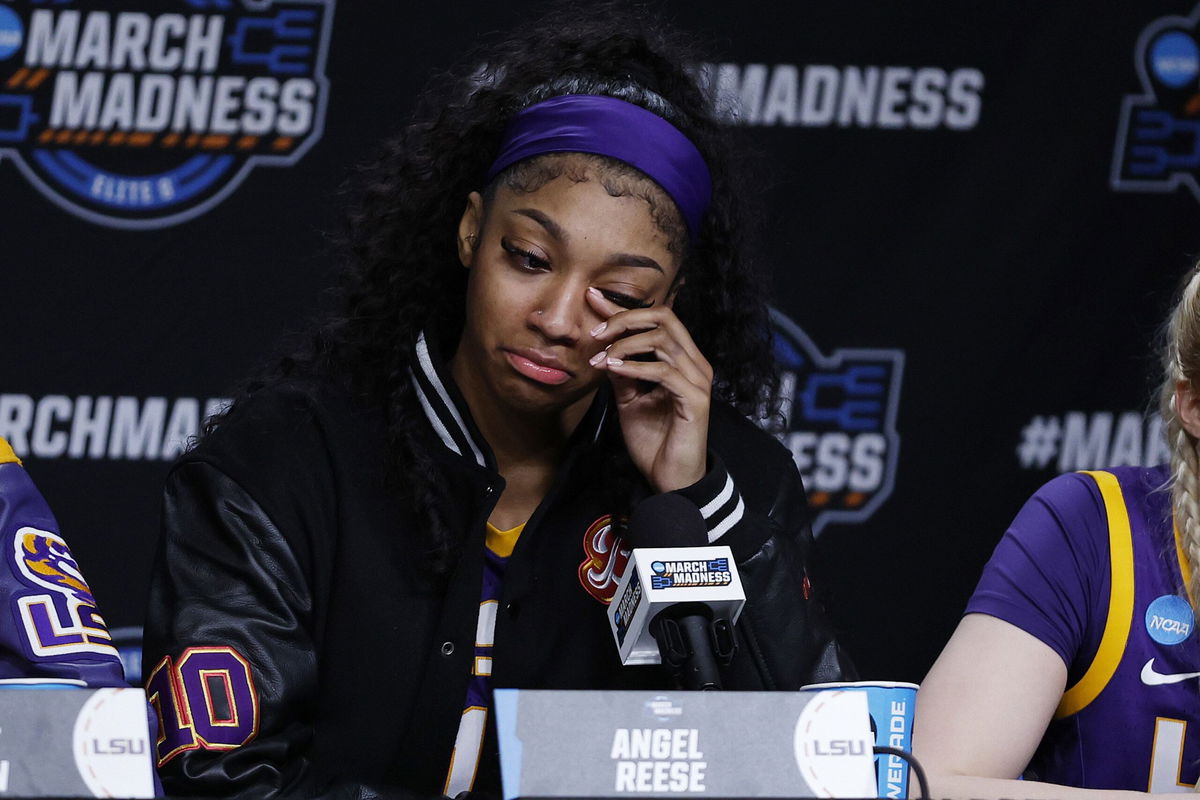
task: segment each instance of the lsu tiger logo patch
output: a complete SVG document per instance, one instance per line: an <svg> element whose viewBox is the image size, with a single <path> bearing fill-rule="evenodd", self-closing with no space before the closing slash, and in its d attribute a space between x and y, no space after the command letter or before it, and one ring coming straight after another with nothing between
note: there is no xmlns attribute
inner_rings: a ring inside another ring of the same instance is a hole
<svg viewBox="0 0 1200 800"><path fill-rule="evenodd" d="M98 612L95 599L65 541L57 534L31 527L23 527L17 530L8 553L10 569L27 589L13 593L12 608L28 657L37 660L50 660L65 656L94 655L109 659L117 655L105 623Z"/></svg>
<svg viewBox="0 0 1200 800"><path fill-rule="evenodd" d="M581 585L595 599L606 605L611 602L630 557L632 551L625 546L622 538L614 533L610 515L606 515L591 523L583 537L583 547L586 557L579 567L578 572Z"/></svg>

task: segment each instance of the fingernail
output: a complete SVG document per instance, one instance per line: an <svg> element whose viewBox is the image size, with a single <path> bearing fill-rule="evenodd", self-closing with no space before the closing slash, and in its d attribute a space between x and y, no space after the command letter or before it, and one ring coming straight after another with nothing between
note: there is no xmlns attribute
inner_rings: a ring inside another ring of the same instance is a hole
<svg viewBox="0 0 1200 800"><path fill-rule="evenodd" d="M588 362L593 366L598 366L602 360L606 357L606 351L601 351L593 356Z"/></svg>
<svg viewBox="0 0 1200 800"><path fill-rule="evenodd" d="M609 358L606 363L610 366L620 366L624 364L623 360L615 358Z"/></svg>
<svg viewBox="0 0 1200 800"><path fill-rule="evenodd" d="M590 331L591 336L595 337L601 334L605 330L607 326L607 322L602 322Z"/></svg>

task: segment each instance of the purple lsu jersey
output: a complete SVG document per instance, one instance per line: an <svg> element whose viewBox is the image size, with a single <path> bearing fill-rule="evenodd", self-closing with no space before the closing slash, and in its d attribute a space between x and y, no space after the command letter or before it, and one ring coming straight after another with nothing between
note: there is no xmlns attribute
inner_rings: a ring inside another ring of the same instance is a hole
<svg viewBox="0 0 1200 800"><path fill-rule="evenodd" d="M1108 576L1096 576L1096 585L1109 591L1094 592L1091 612L1104 625L1090 661L1079 662L1030 768L1030 777L1054 783L1088 788L1167 792L1191 791L1200 773L1200 651L1193 612L1185 590L1188 568L1172 524L1166 468L1124 468L1086 473L1099 493L1097 533L1108 535Z"/></svg>
<svg viewBox="0 0 1200 800"><path fill-rule="evenodd" d="M121 664L93 596L59 531L55 518L7 442L0 438L0 547L3 551L3 564L0 568L0 607L7 610L7 624L0 624L0 683L68 682L82 686L125 686Z"/></svg>

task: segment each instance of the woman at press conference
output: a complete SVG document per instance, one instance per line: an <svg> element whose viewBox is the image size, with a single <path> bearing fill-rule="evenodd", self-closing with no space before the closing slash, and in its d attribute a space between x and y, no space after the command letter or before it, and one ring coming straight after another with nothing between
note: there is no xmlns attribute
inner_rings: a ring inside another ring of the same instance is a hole
<svg viewBox="0 0 1200 800"><path fill-rule="evenodd" d="M744 258L728 143L709 99L689 74L690 46L655 19L605 7L546 18L470 55L422 99L415 117L362 172L362 193L350 219L350 250L336 310L303 346L245 389L170 472L145 637L148 691L163 723L157 763L171 795L398 797L499 793L492 688L669 688L673 680L659 667L622 667L605 611L628 557L621 540L626 517L646 498L675 493L699 511L701 541L731 546L747 595L732 661L721 670L726 688L795 690L804 683L852 677L815 600L805 571L811 542L804 491L789 452L747 420L774 381L762 282Z"/></svg>
<svg viewBox="0 0 1200 800"><path fill-rule="evenodd" d="M1164 330L1160 407L1171 455L1170 464L1151 468L1127 467L1058 476L1040 489L1021 510L990 559L960 624L920 688L914 730L914 752L928 772L933 793L942 797L1087 798L1098 794L1192 792L1200 773L1200 637L1195 634L1195 612L1200 594L1200 268L1188 273Z"/></svg>

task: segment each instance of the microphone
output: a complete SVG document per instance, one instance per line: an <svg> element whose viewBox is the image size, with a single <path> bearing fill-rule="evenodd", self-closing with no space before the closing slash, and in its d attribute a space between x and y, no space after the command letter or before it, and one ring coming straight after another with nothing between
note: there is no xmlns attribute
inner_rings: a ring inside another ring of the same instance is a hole
<svg viewBox="0 0 1200 800"><path fill-rule="evenodd" d="M733 628L744 604L744 594L730 548L722 545L708 545L706 525L696 505L681 496L669 493L651 496L637 506L629 522L627 537L633 552L607 615L624 665L666 663L685 689L708 690L721 688L718 664L729 664L736 650Z"/></svg>
<svg viewBox="0 0 1200 800"><path fill-rule="evenodd" d="M637 505L631 516L627 531L629 543L633 548L666 547L682 548L708 545L706 523L696 505L678 494L664 493L648 497Z"/></svg>

